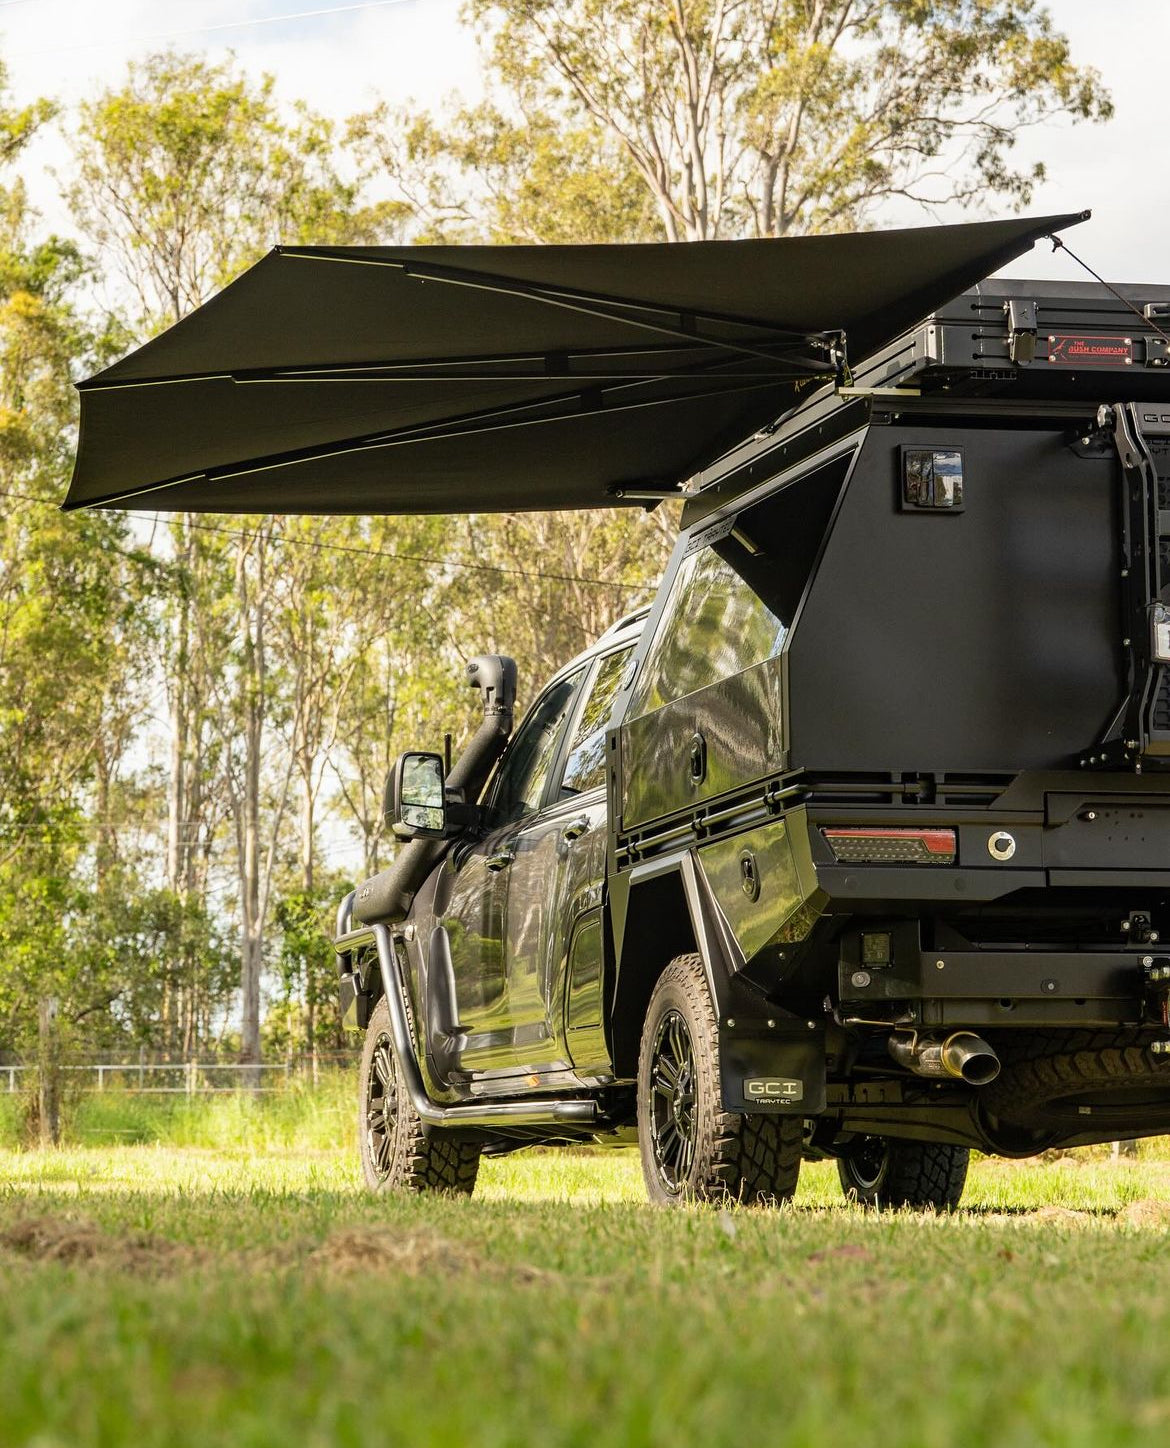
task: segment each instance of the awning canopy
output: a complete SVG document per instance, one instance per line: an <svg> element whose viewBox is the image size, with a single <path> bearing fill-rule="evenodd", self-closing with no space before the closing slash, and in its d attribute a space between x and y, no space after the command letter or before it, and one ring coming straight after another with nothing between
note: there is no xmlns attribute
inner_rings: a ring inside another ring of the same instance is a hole
<svg viewBox="0 0 1170 1448"><path fill-rule="evenodd" d="M134 500L163 510L352 514L504 511L622 505L665 493L791 405L800 389L840 374L845 347L856 361L1047 235L1084 219L1085 214L797 239L597 246L278 248L188 318L82 385L80 447L65 507L118 506Z"/></svg>

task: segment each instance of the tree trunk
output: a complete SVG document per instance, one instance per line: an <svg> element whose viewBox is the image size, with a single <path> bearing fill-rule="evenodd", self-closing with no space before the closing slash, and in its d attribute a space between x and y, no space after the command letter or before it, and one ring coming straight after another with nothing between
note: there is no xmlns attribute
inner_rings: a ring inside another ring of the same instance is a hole
<svg viewBox="0 0 1170 1448"><path fill-rule="evenodd" d="M299 754L299 769L301 781L301 885L306 903L313 900L314 874L315 796L313 777L313 756L305 740ZM312 951L305 953L305 1026L307 1051L312 1081L316 1085L318 1078L318 1059L316 1033L316 981L314 977Z"/></svg>
<svg viewBox="0 0 1170 1448"><path fill-rule="evenodd" d="M241 1059L247 1065L260 1065L260 999L264 927L261 894L261 771L266 701L264 634L264 558L262 541L255 536L240 541L237 557L236 581L242 649L239 686L242 706L244 750L240 828L241 980L242 1010ZM246 1083L254 1088L260 1085L260 1072L245 1072ZM249 558L254 555L258 574L253 588L249 573Z"/></svg>
<svg viewBox="0 0 1170 1448"><path fill-rule="evenodd" d="M170 767L167 784L168 826L167 847L167 885L176 896L183 893L186 871L184 843L189 837L187 786L191 728L190 711L191 693L191 616L190 585L192 557L191 534L182 515L176 525L182 532L176 548L180 578L178 610L175 617L172 654L172 674L168 692L170 708Z"/></svg>

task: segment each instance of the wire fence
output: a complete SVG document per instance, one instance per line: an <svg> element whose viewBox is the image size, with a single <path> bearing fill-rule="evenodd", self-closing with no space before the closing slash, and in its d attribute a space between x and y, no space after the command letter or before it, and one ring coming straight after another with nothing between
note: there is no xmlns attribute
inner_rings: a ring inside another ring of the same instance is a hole
<svg viewBox="0 0 1170 1448"><path fill-rule="evenodd" d="M196 1095L237 1092L241 1090L271 1092L288 1088L294 1082L313 1081L319 1073L353 1065L355 1057L340 1053L316 1058L254 1063L228 1063L216 1061L156 1062L100 1062L67 1065L57 1068L78 1089L102 1092L110 1089L141 1095ZM36 1064L0 1064L0 1095L18 1095L35 1088L39 1070Z"/></svg>

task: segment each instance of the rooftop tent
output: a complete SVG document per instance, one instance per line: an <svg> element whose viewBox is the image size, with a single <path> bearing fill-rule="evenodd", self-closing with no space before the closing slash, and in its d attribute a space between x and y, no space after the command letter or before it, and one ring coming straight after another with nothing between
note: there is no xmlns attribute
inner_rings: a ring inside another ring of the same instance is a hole
<svg viewBox="0 0 1170 1448"><path fill-rule="evenodd" d="M349 514L505 511L635 504L664 493L790 407L800 389L842 373L845 355L859 360L939 305L1030 248L1037 239L1084 219L1085 214L795 239L644 245L277 248L197 311L120 362L82 383L80 448L65 507L118 506L134 500L167 510Z"/></svg>

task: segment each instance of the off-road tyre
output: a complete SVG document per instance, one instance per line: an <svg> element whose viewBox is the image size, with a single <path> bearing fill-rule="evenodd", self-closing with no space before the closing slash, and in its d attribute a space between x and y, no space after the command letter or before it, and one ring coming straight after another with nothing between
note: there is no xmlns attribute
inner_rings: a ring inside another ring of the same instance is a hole
<svg viewBox="0 0 1170 1448"><path fill-rule="evenodd" d="M676 957L663 972L652 994L643 1029L638 1076L638 1129L643 1172L650 1201L659 1205L678 1205L688 1201L737 1201L747 1204L777 1204L791 1198L797 1186L802 1156L803 1122L799 1117L757 1113L748 1115L724 1111L721 1096L717 1022L700 955L692 954ZM671 1066L680 1067L671 1081ZM676 1149L685 1138L689 1147Z"/></svg>
<svg viewBox="0 0 1170 1448"><path fill-rule="evenodd" d="M842 1188L849 1199L867 1208L928 1210L947 1212L957 1209L964 1189L969 1163L969 1149L946 1144L903 1141L874 1136L856 1138L838 1157L838 1170Z"/></svg>
<svg viewBox="0 0 1170 1448"><path fill-rule="evenodd" d="M980 1109L994 1123L1050 1135L1053 1140L1079 1132L1101 1129L1101 1139L1118 1139L1170 1132L1170 1057L1151 1052L1151 1038L1115 1033L1073 1031L1039 1034L1020 1042L1011 1055L1006 1052L1000 1077L979 1092Z"/></svg>
<svg viewBox="0 0 1170 1448"><path fill-rule="evenodd" d="M367 1028L359 1075L359 1108L358 1131L364 1180L372 1191L437 1192L471 1196L476 1182L481 1152L479 1142L461 1140L439 1128L425 1126L411 1105L402 1081L391 1039L389 1011L384 997L374 1008Z"/></svg>

